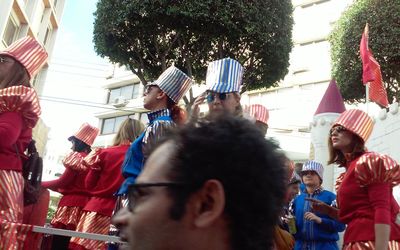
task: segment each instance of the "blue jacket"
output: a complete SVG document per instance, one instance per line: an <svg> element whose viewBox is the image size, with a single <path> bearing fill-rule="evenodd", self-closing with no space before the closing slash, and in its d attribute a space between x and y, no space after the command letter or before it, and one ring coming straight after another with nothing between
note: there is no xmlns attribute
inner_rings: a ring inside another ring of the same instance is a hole
<svg viewBox="0 0 400 250"><path fill-rule="evenodd" d="M322 219L321 224L304 219L304 214L307 212L312 212L311 209L310 202L305 200L306 197L320 200L329 205L331 205L336 199L336 194L321 188L316 190L313 194L308 194L306 190L302 190L302 193L294 199L292 207L296 221L296 225L297 233L294 235L296 240L295 250L305 249L314 250L322 249L320 250L338 250L337 241L339 238L338 232L343 232L346 225L325 215L317 213L313 213Z"/></svg>

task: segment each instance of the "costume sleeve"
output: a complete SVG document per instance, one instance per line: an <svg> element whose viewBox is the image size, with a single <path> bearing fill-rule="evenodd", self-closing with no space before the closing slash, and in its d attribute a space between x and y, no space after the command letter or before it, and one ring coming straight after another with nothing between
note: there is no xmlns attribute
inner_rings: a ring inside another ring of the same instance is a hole
<svg viewBox="0 0 400 250"><path fill-rule="evenodd" d="M390 207L392 188L400 182L400 167L398 163L387 155L383 155L372 152L371 153L367 153L360 157L356 164L355 173L356 178L360 185L362 187L366 188L368 193L369 201L374 209L374 219L376 224L390 224Z"/></svg>
<svg viewBox="0 0 400 250"><path fill-rule="evenodd" d="M85 171L87 168L87 167L84 163L84 158L86 155L85 153L77 152L70 152L63 160L63 165L67 168L69 168L73 170L81 171Z"/></svg>
<svg viewBox="0 0 400 250"><path fill-rule="evenodd" d="M400 183L400 166L395 160L390 157L386 155L382 155L377 153L372 152L370 153L366 153L360 157L356 163L355 171L355 175L357 180L362 187L366 187L374 183L388 183L393 187Z"/></svg>
<svg viewBox="0 0 400 250"><path fill-rule="evenodd" d="M76 172L75 171L68 168L66 168L63 174L57 179L49 181L42 182L41 185L43 187L58 192L59 189L65 189L74 181L76 176Z"/></svg>
<svg viewBox="0 0 400 250"><path fill-rule="evenodd" d="M93 189L96 185L100 176L100 175L102 168L101 153L101 149L97 148L84 158L84 163L89 169L89 171L85 179L85 187L89 190Z"/></svg>
<svg viewBox="0 0 400 250"><path fill-rule="evenodd" d="M142 143L142 150L144 158L144 162L146 161L150 154L153 148L156 143L162 136L166 134L166 132L174 126L174 123L170 121L155 121L153 124L147 127Z"/></svg>
<svg viewBox="0 0 400 250"><path fill-rule="evenodd" d="M0 147L9 147L13 145L17 140L21 132L23 124L22 115L18 113L14 112L7 112L5 113L0 113Z"/></svg>
<svg viewBox="0 0 400 250"><path fill-rule="evenodd" d="M343 232L345 228L345 224L342 223L338 221L331 218L321 217L322 222L321 222L320 226L324 228L328 231L337 232Z"/></svg>
<svg viewBox="0 0 400 250"><path fill-rule="evenodd" d="M20 85L21 86L14 86L2 89L0 89L0 113L11 112L15 112L21 114L25 126L29 128L33 128L36 124L39 118L41 111L39 100L35 90L33 88Z"/></svg>

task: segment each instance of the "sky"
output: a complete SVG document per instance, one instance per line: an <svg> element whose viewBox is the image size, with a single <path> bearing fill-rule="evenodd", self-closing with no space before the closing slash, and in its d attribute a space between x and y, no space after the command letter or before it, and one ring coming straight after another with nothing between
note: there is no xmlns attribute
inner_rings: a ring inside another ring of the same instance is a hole
<svg viewBox="0 0 400 250"><path fill-rule="evenodd" d="M101 105L106 95L106 93L102 86L105 82L105 77L111 73L112 68L108 61L96 55L92 41L94 20L93 13L95 10L97 0L67 0L57 35L54 49L49 64L49 69L41 98L42 112L42 119L50 129L48 148L60 147L69 148L71 144L65 139L76 132L82 123L87 122L98 127L98 119L92 114L102 110L92 106L97 106Z"/></svg>

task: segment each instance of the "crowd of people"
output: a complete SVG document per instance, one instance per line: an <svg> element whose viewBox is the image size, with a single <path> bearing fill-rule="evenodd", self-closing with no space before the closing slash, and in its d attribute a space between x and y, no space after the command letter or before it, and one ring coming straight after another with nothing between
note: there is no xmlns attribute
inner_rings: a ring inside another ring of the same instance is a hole
<svg viewBox="0 0 400 250"><path fill-rule="evenodd" d="M361 110L348 110L342 113L332 126L328 141L330 157L328 164L310 160L299 166L287 158L275 143L265 139L268 128L269 113L265 107L258 104L242 107L239 101L244 68L237 60L225 58L208 63L206 81L207 91L195 98L189 117L178 103L192 86L192 79L175 66L168 67L157 79L146 86L143 105L148 111L148 125L129 117L122 123L111 146L106 148L91 148L99 129L86 123L68 139L72 144L71 151L63 160L65 171L58 179L41 183L42 187L63 194L51 223L52 227L88 233L118 235L127 244L123 245L75 237L53 236L52 249L117 249L121 247L132 249L285 249L400 249L400 226L396 222L399 206L393 197L392 188L400 182L400 165L389 156L367 151L364 145L373 128L372 119ZM0 249L20 249L22 239L7 223L23 223L23 192L24 180L21 173L23 161L18 153L25 151L32 138L32 130L40 116L39 99L29 82L46 62L47 53L34 38L26 37L16 42L0 53L0 245ZM323 188L324 165L333 163L345 168L337 183L337 195ZM208 113L201 116L199 106L205 102L208 106ZM338 245L339 233L344 231L343 247Z"/></svg>

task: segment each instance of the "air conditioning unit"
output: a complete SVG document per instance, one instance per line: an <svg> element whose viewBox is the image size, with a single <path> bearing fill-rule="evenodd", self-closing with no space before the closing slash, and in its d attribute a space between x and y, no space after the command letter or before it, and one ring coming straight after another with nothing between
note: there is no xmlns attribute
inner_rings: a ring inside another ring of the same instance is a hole
<svg viewBox="0 0 400 250"><path fill-rule="evenodd" d="M120 96L116 98L115 98L113 102L112 103L113 106L116 107L122 107L126 106L126 105L128 102L125 97L121 96Z"/></svg>

